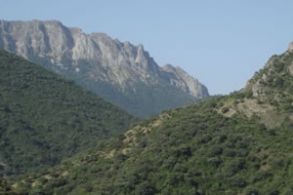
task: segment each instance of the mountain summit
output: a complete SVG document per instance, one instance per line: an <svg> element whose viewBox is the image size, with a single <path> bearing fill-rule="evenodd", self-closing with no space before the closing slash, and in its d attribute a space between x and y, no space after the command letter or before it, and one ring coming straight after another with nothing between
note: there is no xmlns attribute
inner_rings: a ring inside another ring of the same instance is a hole
<svg viewBox="0 0 293 195"><path fill-rule="evenodd" d="M16 54L56 72L74 81L133 114L142 117L150 116L158 113L163 110L188 104L205 97L209 96L207 88L198 81L179 68L174 67L170 65L160 67L149 54L144 49L142 45L135 46L128 42L121 42L102 33L97 33L85 34L81 29L75 28L69 28L57 21L41 21L35 20L27 22L17 21L2 21L0 23L0 47L8 51Z"/></svg>

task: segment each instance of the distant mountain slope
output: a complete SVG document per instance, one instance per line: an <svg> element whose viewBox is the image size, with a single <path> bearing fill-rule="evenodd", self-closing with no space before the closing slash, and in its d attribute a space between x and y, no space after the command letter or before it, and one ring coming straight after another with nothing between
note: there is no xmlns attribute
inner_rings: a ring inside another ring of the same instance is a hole
<svg viewBox="0 0 293 195"><path fill-rule="evenodd" d="M128 127L134 118L128 114L93 94L49 71L38 65L33 64L17 56L10 54L3 50L0 50L0 157L0 173L11 174L17 174L49 165L54 165L64 158L96 145L99 140L114 134L120 133Z"/></svg>
<svg viewBox="0 0 293 195"><path fill-rule="evenodd" d="M292 88L293 84L292 73L293 52L289 50L283 54L275 57L250 81L244 90L227 96L215 98L201 102L197 105L168 111L155 118L144 122L127 131L124 135L98 146L88 153L77 156L46 172L33 176L25 177L19 182L12 182L8 191L54 194L137 194L146 195L161 194L165 195L174 194L194 194L198 195L215 194L236 194L253 195L264 194L273 195L280 194L289 195L293 194L293 147ZM270 117L272 121L276 121L281 116L282 120L273 125L265 117Z"/></svg>
<svg viewBox="0 0 293 195"><path fill-rule="evenodd" d="M160 68L157 64L144 49L142 45L135 46L128 42L123 43L117 40L114 40L105 34L99 33L85 34L80 29L74 28L69 28L57 21L32 21L28 22L14 21L10 22L1 20L0 23L0 47L10 52L15 53L58 73L65 76L108 100L135 115L141 117L145 117L157 114L163 110L189 104L197 100L208 96L208 89L197 80L193 78L181 69L169 65Z"/></svg>

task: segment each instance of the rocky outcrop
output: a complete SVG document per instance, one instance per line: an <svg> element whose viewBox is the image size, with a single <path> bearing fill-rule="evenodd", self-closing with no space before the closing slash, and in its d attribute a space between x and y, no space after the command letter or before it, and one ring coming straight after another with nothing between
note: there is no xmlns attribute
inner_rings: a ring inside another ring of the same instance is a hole
<svg viewBox="0 0 293 195"><path fill-rule="evenodd" d="M293 43L292 41L289 45L288 50L289 52L293 52Z"/></svg>
<svg viewBox="0 0 293 195"><path fill-rule="evenodd" d="M162 67L163 71L170 74L167 77L170 83L183 91L187 92L195 97L203 98L207 96L208 95L208 91L206 87L202 85L199 81L191 76L182 69L179 67L175 67L169 64Z"/></svg>
<svg viewBox="0 0 293 195"><path fill-rule="evenodd" d="M200 82L189 75L180 68L169 65L160 67L149 54L144 49L142 45L135 46L128 42L122 42L113 39L102 33L85 34L81 29L75 28L69 28L57 21L40 21L36 20L27 22L17 21L2 21L0 23L0 47L10 52L15 53L31 61L42 65L72 80L98 94L114 104L119 106L135 115L143 117L156 114L163 110L180 106L193 102L201 98L208 96L208 91Z"/></svg>

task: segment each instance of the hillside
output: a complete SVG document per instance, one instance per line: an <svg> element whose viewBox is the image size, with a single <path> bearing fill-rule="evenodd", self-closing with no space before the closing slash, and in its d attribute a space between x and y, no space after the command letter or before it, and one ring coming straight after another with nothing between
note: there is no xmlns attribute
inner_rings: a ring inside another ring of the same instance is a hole
<svg viewBox="0 0 293 195"><path fill-rule="evenodd" d="M36 170L41 167L58 164L62 158L71 156L76 153L87 149L97 144L98 140L122 132L134 121L133 117L93 94L73 84L73 82L66 80L38 65L33 64L19 57L0 50L0 146L0 173L5 175L18 174L32 170Z"/></svg>
<svg viewBox="0 0 293 195"><path fill-rule="evenodd" d="M57 21L37 21L37 20L25 22L19 21L6 21L0 20L0 47L8 51L21 56L35 63L40 64L49 69L72 80L114 104L120 107L136 116L143 117L148 117L158 114L163 110L190 104L209 95L207 88L194 78L181 69L170 65L160 67L150 55L141 45L136 46L128 42L121 42L102 33L97 33L85 34L81 29L75 28L69 28Z"/></svg>
<svg viewBox="0 0 293 195"><path fill-rule="evenodd" d="M225 111L224 115L230 117L239 112L245 115L249 118L257 118L262 123L271 128L281 126L282 124L293 120L293 71L293 51L290 44L288 51L280 55L273 55L266 64L264 68L255 74L252 79L250 79L244 89L242 89L242 93L234 94L240 98L238 98L225 102L221 109Z"/></svg>
<svg viewBox="0 0 293 195"><path fill-rule="evenodd" d="M143 122L127 131L124 135L98 145L89 152L64 161L61 165L43 172L22 177L21 182L11 182L9 191L54 194L139 194L147 195L156 194L197 194L224 194L255 195L261 194L276 195L280 194L287 195L293 194L293 147L292 88L293 84L292 73L293 52L289 50L283 54L273 57L265 67L250 80L244 89L228 96L213 98L197 105L168 111L153 119ZM273 125L272 121L279 121Z"/></svg>

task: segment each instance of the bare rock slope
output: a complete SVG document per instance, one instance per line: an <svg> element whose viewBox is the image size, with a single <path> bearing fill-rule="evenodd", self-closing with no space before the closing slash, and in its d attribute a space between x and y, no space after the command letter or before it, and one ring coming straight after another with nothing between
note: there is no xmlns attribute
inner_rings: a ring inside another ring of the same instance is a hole
<svg viewBox="0 0 293 195"><path fill-rule="evenodd" d="M66 77L85 87L118 106L137 116L144 117L150 116L158 113L163 110L185 105L193 102L201 98L208 96L208 89L196 79L187 74L183 69L169 65L160 67L149 54L144 49L142 45L135 46L128 42L122 42L115 40L103 33L98 33L86 34L77 28L69 28L57 21L39 21L37 20L25 22L21 21L2 21L0 23L0 47L8 51L21 56L33 62L37 63Z"/></svg>

